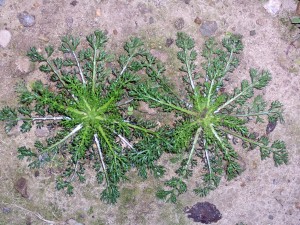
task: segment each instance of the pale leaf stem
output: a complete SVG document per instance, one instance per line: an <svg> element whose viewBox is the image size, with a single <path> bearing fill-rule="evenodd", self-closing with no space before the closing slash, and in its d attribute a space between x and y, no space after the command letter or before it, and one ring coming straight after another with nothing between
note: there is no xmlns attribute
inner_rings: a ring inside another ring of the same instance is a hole
<svg viewBox="0 0 300 225"><path fill-rule="evenodd" d="M49 150L54 148L64 142L69 138L73 136L75 134L80 130L81 130L83 126L84 125L80 124L78 125L67 135L62 139L54 144L47 148L46 150Z"/></svg>
<svg viewBox="0 0 300 225"><path fill-rule="evenodd" d="M202 129L200 126L197 130L193 141L192 148L189 155L188 160L186 164L186 168L188 167L192 159L192 157L194 153L196 145L198 141L200 135L202 131Z"/></svg>
<svg viewBox="0 0 300 225"><path fill-rule="evenodd" d="M77 66L79 70L80 76L83 84L86 85L86 83L83 73L82 69L77 56L75 52L73 51L72 50L72 54L75 59Z"/></svg>

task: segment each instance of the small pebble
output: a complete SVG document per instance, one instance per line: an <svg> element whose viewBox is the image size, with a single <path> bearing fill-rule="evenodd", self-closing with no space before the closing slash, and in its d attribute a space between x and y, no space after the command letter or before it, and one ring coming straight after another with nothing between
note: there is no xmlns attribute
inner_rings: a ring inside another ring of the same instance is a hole
<svg viewBox="0 0 300 225"><path fill-rule="evenodd" d="M279 179L273 179L273 182L271 182L275 185L278 185L280 183Z"/></svg>
<svg viewBox="0 0 300 225"><path fill-rule="evenodd" d="M174 23L174 27L178 30L179 30L183 29L184 25L184 23L185 23L183 18L178 18Z"/></svg>
<svg viewBox="0 0 300 225"><path fill-rule="evenodd" d="M271 221L272 219L273 221L274 217L273 215L269 215L268 217Z"/></svg>
<svg viewBox="0 0 300 225"><path fill-rule="evenodd" d="M101 9L96 9L96 17L100 17L101 15Z"/></svg>
<svg viewBox="0 0 300 225"><path fill-rule="evenodd" d="M21 196L25 198L29 198L29 196L27 192L27 180L23 177L20 178L15 182L14 187L21 195Z"/></svg>
<svg viewBox="0 0 300 225"><path fill-rule="evenodd" d="M18 14L18 18L20 23L25 27L31 27L35 25L35 16L30 14L26 11L21 12L23 13Z"/></svg>
<svg viewBox="0 0 300 225"><path fill-rule="evenodd" d="M256 35L256 31L255 30L251 30L250 32L250 36L255 36Z"/></svg>
<svg viewBox="0 0 300 225"><path fill-rule="evenodd" d="M208 37L214 35L218 28L218 26L216 22L217 21L205 21L201 24L200 28L200 32L203 36Z"/></svg>
<svg viewBox="0 0 300 225"><path fill-rule="evenodd" d="M41 174L40 173L37 169L34 173L34 176L37 177Z"/></svg>
<svg viewBox="0 0 300 225"><path fill-rule="evenodd" d="M149 19L149 24L153 24L154 23L154 19L155 18L151 17Z"/></svg>
<svg viewBox="0 0 300 225"><path fill-rule="evenodd" d="M243 187L247 186L246 185L246 183L245 182L241 182L240 186Z"/></svg>
<svg viewBox="0 0 300 225"><path fill-rule="evenodd" d="M11 39L11 35L12 36L10 32L7 30L0 30L0 46L4 47L3 48L7 47L7 46L9 43Z"/></svg>
<svg viewBox="0 0 300 225"><path fill-rule="evenodd" d="M198 24L199 26L202 22L201 19L198 17L196 17L194 21L194 23Z"/></svg>
<svg viewBox="0 0 300 225"><path fill-rule="evenodd" d="M268 135L272 132L273 132L277 125L277 121L271 122L271 121L267 124L266 131L267 136Z"/></svg>
<svg viewBox="0 0 300 225"><path fill-rule="evenodd" d="M169 37L166 41L166 42L165 46L168 47L169 47L174 43L174 39L170 38Z"/></svg>
<svg viewBox="0 0 300 225"><path fill-rule="evenodd" d="M78 4L78 1L75 0L71 2L70 5L75 6Z"/></svg>
<svg viewBox="0 0 300 225"><path fill-rule="evenodd" d="M114 36L115 35L119 34L118 33L118 32L115 28L113 31Z"/></svg>
<svg viewBox="0 0 300 225"><path fill-rule="evenodd" d="M265 6L263 6L266 11L273 16L276 16L277 14L280 10L282 4L281 0L269 0L268 2L263 5Z"/></svg>

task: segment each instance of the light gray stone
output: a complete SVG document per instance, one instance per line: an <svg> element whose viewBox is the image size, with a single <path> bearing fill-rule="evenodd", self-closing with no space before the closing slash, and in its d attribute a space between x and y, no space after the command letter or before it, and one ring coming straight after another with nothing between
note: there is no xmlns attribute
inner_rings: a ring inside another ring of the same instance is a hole
<svg viewBox="0 0 300 225"><path fill-rule="evenodd" d="M280 10L281 8L282 3L281 0L270 0L263 5L265 6L263 6L266 11L273 16L276 16Z"/></svg>
<svg viewBox="0 0 300 225"><path fill-rule="evenodd" d="M23 12L19 14L18 15L19 22L25 27L31 27L35 25L35 16L30 14L26 11Z"/></svg>
<svg viewBox="0 0 300 225"><path fill-rule="evenodd" d="M7 45L8 45L10 41L12 36L10 32L7 30L0 30L0 46L4 47L3 48L7 47Z"/></svg>

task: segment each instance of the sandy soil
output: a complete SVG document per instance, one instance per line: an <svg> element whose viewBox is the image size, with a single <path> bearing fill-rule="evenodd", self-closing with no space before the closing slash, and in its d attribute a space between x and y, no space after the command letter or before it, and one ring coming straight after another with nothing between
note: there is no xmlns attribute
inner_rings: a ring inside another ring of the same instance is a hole
<svg viewBox="0 0 300 225"><path fill-rule="evenodd" d="M273 74L273 80L265 92L266 98L270 100L280 99L285 107L285 124L280 124L270 135L271 140L282 139L287 143L290 159L288 166L275 167L270 159L261 163L258 151L253 151L243 154L246 170L241 176L230 182L223 181L220 187L205 198L196 197L191 191L180 197L177 204L166 204L155 199L154 195L158 181L151 180L145 183L134 177L131 183L124 183L119 204L112 206L103 204L99 199L99 188L95 180L90 179L84 184L78 184L74 196L68 197L64 193L55 190L54 177L49 170L43 169L39 171L39 176L27 167L27 163L17 159L16 147L23 145L32 145L35 134L34 130L26 135L14 130L7 136L1 123L0 138L0 224L50 224L46 220L54 221L58 224L73 224L71 218L83 224L118 224L139 225L144 224L173 225L196 224L184 215L184 208L200 201L208 201L216 205L224 217L215 225L234 225L242 222L248 225L300 225L300 219L300 101L300 43L296 42L287 55L286 50L298 31L297 28L291 26L288 18L294 13L297 3L293 0L284 0L279 14L273 17L263 8L264 0L189 0L96 0L86 1L22 0L14 1L6 0L4 5L0 7L0 30L7 29L12 35L10 43L4 48L0 47L0 106L16 104L16 94L13 87L16 82L22 79L29 82L36 79L47 79L25 57L27 50L33 45L42 48L48 44L58 45L60 36L72 34L83 37L96 29L106 30L110 38L109 46L111 50L120 50L125 40L132 36L142 37L146 43L167 65L169 69L176 65L174 61L176 50L175 46L166 47L166 41L169 37L174 39L179 28L195 38L199 51L205 39L199 32L199 21L193 22L198 16L201 21L216 21L218 28L214 36L219 39L227 32L235 32L243 35L244 51L240 68L232 75L230 89L246 76L250 67L267 69ZM18 14L25 11L35 16L35 25L31 27L23 27L19 21ZM21 176L27 180L28 198L22 196L14 189L14 184ZM174 25L179 18L183 18L184 24Z"/></svg>

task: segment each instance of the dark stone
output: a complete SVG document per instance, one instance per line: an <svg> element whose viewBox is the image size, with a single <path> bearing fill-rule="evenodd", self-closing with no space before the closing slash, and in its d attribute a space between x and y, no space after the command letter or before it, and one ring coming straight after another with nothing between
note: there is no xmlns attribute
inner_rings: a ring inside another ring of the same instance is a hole
<svg viewBox="0 0 300 225"><path fill-rule="evenodd" d="M185 212L188 214L188 218L192 218L194 221L195 222L200 222L205 224L209 224L213 222L216 222L222 218L222 214L220 212L216 207L216 206L208 202L199 202L187 210Z"/></svg>
<svg viewBox="0 0 300 225"><path fill-rule="evenodd" d="M27 192L27 180L24 178L22 177L20 178L15 182L14 187L21 195L21 196L25 198L29 198L29 196Z"/></svg>
<svg viewBox="0 0 300 225"><path fill-rule="evenodd" d="M191 0L184 0L182 1L186 4L189 4Z"/></svg>
<svg viewBox="0 0 300 225"><path fill-rule="evenodd" d="M269 215L268 218L268 219L273 220L274 218L274 216L273 215Z"/></svg>
<svg viewBox="0 0 300 225"><path fill-rule="evenodd" d="M37 169L34 173L34 176L37 177L41 174L40 173Z"/></svg>
<svg viewBox="0 0 300 225"><path fill-rule="evenodd" d="M75 6L78 4L78 1L75 0L71 2L70 5Z"/></svg>
<svg viewBox="0 0 300 225"><path fill-rule="evenodd" d="M178 30L179 30L183 29L184 25L184 23L185 23L183 18L178 18L174 23L175 28Z"/></svg>
<svg viewBox="0 0 300 225"><path fill-rule="evenodd" d="M174 39L170 38L169 37L166 41L166 42L165 46L168 47L169 47L174 43Z"/></svg>
<svg viewBox="0 0 300 225"><path fill-rule="evenodd" d="M276 129L277 121L272 122L270 121L267 125L266 129L266 133L267 135L271 133L273 130L274 132L275 127Z"/></svg>
<svg viewBox="0 0 300 225"><path fill-rule="evenodd" d="M202 22L202 20L198 17L196 17L194 21L196 24L200 25Z"/></svg>
<svg viewBox="0 0 300 225"><path fill-rule="evenodd" d="M256 31L255 30L251 30L250 32L250 36L252 36L256 35Z"/></svg>

